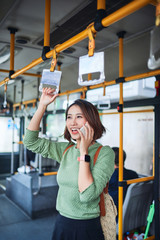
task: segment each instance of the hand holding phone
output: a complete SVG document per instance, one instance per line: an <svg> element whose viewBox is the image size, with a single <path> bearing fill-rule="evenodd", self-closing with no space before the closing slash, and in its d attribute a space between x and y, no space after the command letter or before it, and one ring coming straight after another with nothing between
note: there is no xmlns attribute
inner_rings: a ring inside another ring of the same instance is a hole
<svg viewBox="0 0 160 240"><path fill-rule="evenodd" d="M83 134L85 137L85 128L83 127L81 128L80 129L80 130ZM87 126L86 122L85 125L86 126Z"/></svg>

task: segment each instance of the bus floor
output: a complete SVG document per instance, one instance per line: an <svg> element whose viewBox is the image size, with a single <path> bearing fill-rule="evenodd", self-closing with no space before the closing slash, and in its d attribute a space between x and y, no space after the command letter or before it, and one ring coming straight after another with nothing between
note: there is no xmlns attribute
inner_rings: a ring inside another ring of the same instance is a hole
<svg viewBox="0 0 160 240"><path fill-rule="evenodd" d="M12 201L6 196L5 192L1 187L0 189L0 240L29 240L27 239L34 240L43 240L45 239L50 240L51 238L54 225L56 216L57 214L56 210L49 214L39 218L33 219L30 217L20 208ZM1 179L0 180L0 184L5 185L5 180Z"/></svg>
<svg viewBox="0 0 160 240"><path fill-rule="evenodd" d="M7 198L5 194L0 194L0 239L3 240L38 240L51 239L54 224L57 213L55 212L48 216L43 217L36 219L32 219L16 205L10 200Z"/></svg>

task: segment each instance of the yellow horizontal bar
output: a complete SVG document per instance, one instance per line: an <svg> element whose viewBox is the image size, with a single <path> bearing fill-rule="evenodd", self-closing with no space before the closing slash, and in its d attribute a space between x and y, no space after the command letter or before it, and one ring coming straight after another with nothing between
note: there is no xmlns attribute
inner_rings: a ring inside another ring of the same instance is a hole
<svg viewBox="0 0 160 240"><path fill-rule="evenodd" d="M22 104L20 103L16 103L12 105L14 106L12 107L18 107Z"/></svg>
<svg viewBox="0 0 160 240"><path fill-rule="evenodd" d="M81 92L89 90L86 88L88 87L83 87L81 88L72 90L63 92L58 95L60 96L69 95L73 93ZM112 85L116 84L115 80L109 82L105 82L101 84L94 85L89 87L89 89L93 89L106 86ZM22 102L23 105L24 103L24 105L28 103L26 102L33 103L37 101L34 99L32 100L30 100ZM112 112L110 113L100 113L100 115L118 114L118 112ZM123 112L125 113L129 113L142 112L142 110L138 111L133 111ZM21 103L16 103L13 106L13 107L17 107L21 105ZM151 112L154 110L143 110L143 112ZM159 69L159 73L160 75L160 71Z"/></svg>
<svg viewBox="0 0 160 240"><path fill-rule="evenodd" d="M42 75L40 74L28 73L24 73L21 75L24 75L34 77L42 77Z"/></svg>
<svg viewBox="0 0 160 240"><path fill-rule="evenodd" d="M156 6L158 2L156 1L158 0L151 0L150 3L152 5Z"/></svg>
<svg viewBox="0 0 160 240"><path fill-rule="evenodd" d="M125 80L126 82L134 80L143 79L141 78L146 78L158 75L160 74L160 70L159 69L157 70L152 71L145 73L139 74L128 77L125 78Z"/></svg>
<svg viewBox="0 0 160 240"><path fill-rule="evenodd" d="M47 172L42 174L45 176L56 175L57 175L57 172Z"/></svg>
<svg viewBox="0 0 160 240"><path fill-rule="evenodd" d="M134 183L140 182L151 181L149 180L154 180L154 176L150 176L152 177L146 177L134 179L128 180L126 181L127 185Z"/></svg>
<svg viewBox="0 0 160 240"><path fill-rule="evenodd" d="M23 144L23 141L18 141L20 142L14 142L18 144Z"/></svg>
<svg viewBox="0 0 160 240"><path fill-rule="evenodd" d="M108 82L104 81L103 83L90 86L89 88L92 89L98 88L106 86L114 85L117 83L115 82L117 81L113 80Z"/></svg>
<svg viewBox="0 0 160 240"><path fill-rule="evenodd" d="M36 103L37 101L37 99L33 99L31 100L23 101L22 104L23 104L26 105L24 104Z"/></svg>
<svg viewBox="0 0 160 240"><path fill-rule="evenodd" d="M126 114L129 113L137 113L148 112L152 112L155 110L151 109L145 109L147 110L142 110L128 111L127 111L122 112ZM109 112L107 113L99 113L100 117L102 115L106 115L119 114L119 112Z"/></svg>
<svg viewBox="0 0 160 240"><path fill-rule="evenodd" d="M19 70L18 70L13 74L11 76L12 80L13 79L27 71L37 65L41 63L42 62L43 62L42 58L41 57L33 61L29 64L23 68ZM4 79L4 80L0 82L0 86L4 84L10 80L11 79L8 78Z"/></svg>
<svg viewBox="0 0 160 240"><path fill-rule="evenodd" d="M35 103L37 102L37 99L34 99L30 100L24 101L21 103L17 103L13 104L14 109L15 107L19 107L22 103L23 105Z"/></svg>
<svg viewBox="0 0 160 240"><path fill-rule="evenodd" d="M130 76L131 77L126 77L125 80L127 82L140 79L149 77L158 75L160 74L160 70L157 70L149 72L136 75ZM107 86L115 85L116 84L116 80L112 80L108 82L104 81L103 83L95 85L89 86L89 89L94 89L102 87ZM87 87L83 87L81 88L72 90L63 92L58 95L61 96L62 96L74 93L86 91L88 90ZM14 107L16 107L20 105L22 103L16 103L19 105L14 104ZM6 81L4 80L2 80L4 81L0 82L0 87L2 82ZM40 77L42 76L37 74L39 78ZM111 113L114 114L116 113ZM106 114L108 114L107 112Z"/></svg>
<svg viewBox="0 0 160 240"><path fill-rule="evenodd" d="M151 236L145 239L146 240L154 240L155 238L154 234L153 236Z"/></svg>
<svg viewBox="0 0 160 240"><path fill-rule="evenodd" d="M87 87L83 87L83 88L76 89L74 90L66 91L62 93L59 94L59 96L67 95L71 95L69 94L80 92L87 91Z"/></svg>
<svg viewBox="0 0 160 240"><path fill-rule="evenodd" d="M127 82L140 79L150 77L155 76L160 74L160 70L157 70L149 72L136 75L130 76L131 77L126 77L125 80ZM112 80L107 82L105 80L103 83L95 85L89 86L89 89L92 89L101 88L101 87L114 85L116 84L116 80ZM80 88L78 89L64 92L59 94L60 96L69 94L77 92L82 92L84 88ZM85 88L87 92L88 89L86 88Z"/></svg>
<svg viewBox="0 0 160 240"><path fill-rule="evenodd" d="M21 75L24 75L34 77L42 77L42 75L40 74L28 73L24 73ZM4 69L0 69L0 72L9 73L11 71Z"/></svg>
<svg viewBox="0 0 160 240"><path fill-rule="evenodd" d="M135 0L130 3L113 13L102 20L102 24L105 28L106 27L120 20L150 3L151 0L144 0L138 1L140 0ZM56 49L55 49L57 53L58 53L64 50L81 41L88 37L88 31L86 28L85 30L78 34L73 37L65 42L61 44L57 45ZM37 59L32 61L31 63L19 70L12 74L11 78L14 78L20 75L37 65L44 61L42 59L41 57ZM0 82L0 86L4 84L9 81L9 78L6 78L6 79ZM52 51L49 51L46 55L47 59L48 58L52 57ZM93 33L96 33L96 29L95 31L93 24L91 28L91 29Z"/></svg>
<svg viewBox="0 0 160 240"><path fill-rule="evenodd" d="M114 23L131 14L143 7L150 3L152 1L150 0L135 0L130 3L126 5L120 9L115 12L111 14L107 17L103 19L102 20L102 24L105 28L106 27Z"/></svg>

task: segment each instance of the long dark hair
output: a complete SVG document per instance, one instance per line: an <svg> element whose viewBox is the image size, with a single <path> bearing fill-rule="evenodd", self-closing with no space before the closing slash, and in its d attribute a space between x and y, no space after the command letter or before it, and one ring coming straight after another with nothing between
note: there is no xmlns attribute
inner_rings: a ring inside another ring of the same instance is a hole
<svg viewBox="0 0 160 240"><path fill-rule="evenodd" d="M93 140L94 141L98 139L106 132L105 128L102 124L100 119L98 111L94 105L87 101L86 100L78 99L67 108L66 113L66 120L67 118L68 112L70 108L74 105L75 105L79 106L90 126L94 129L94 133ZM69 132L67 128L68 127L65 127L64 136L64 138L68 140L69 141L71 141L71 137Z"/></svg>

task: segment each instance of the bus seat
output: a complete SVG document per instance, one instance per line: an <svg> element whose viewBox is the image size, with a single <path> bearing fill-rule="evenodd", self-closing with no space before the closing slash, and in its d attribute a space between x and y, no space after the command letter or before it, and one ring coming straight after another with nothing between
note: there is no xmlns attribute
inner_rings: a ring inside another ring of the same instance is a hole
<svg viewBox="0 0 160 240"><path fill-rule="evenodd" d="M152 202L153 198L153 181L150 181L146 182L134 183L129 186L127 192L123 205L123 233L133 230L139 227L146 226L147 224L147 218L150 206ZM118 223L117 225L117 235L118 233Z"/></svg>

